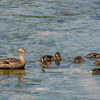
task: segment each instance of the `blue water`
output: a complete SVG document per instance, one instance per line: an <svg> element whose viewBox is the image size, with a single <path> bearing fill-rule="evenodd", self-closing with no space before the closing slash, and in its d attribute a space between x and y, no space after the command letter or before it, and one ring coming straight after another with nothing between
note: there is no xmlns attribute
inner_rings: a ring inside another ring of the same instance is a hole
<svg viewBox="0 0 100 100"><path fill-rule="evenodd" d="M85 57L85 54L92 52L100 52L100 0L85 0L87 1L82 0L1 0L0 3L0 59L12 57L10 58L17 58L18 56L17 52L19 47L22 46L30 53L28 55L24 55L26 59L26 63L25 70L0 70L0 100L100 100L100 75L92 75L90 72L91 69L98 67L93 62L98 59L94 59L90 60ZM45 69L45 72L42 72L42 68L38 59L42 56L46 54L54 55L56 52L60 52L62 59L59 66L52 63L49 68ZM83 64L72 64L71 60L76 56L81 56L85 58L85 61Z"/></svg>

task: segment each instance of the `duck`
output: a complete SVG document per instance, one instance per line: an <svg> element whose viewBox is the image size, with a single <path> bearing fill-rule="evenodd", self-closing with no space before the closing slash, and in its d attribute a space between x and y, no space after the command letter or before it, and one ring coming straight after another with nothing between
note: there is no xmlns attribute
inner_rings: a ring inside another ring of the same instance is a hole
<svg viewBox="0 0 100 100"><path fill-rule="evenodd" d="M40 65L42 67L49 68L51 63L48 61L43 61L45 62L41 62Z"/></svg>
<svg viewBox="0 0 100 100"><path fill-rule="evenodd" d="M19 47L18 49L18 53L19 57L18 59L14 58L7 58L0 60L0 69L20 69L24 68L24 67L26 63L25 59L22 54L23 53L28 54L28 51L27 53L23 47Z"/></svg>
<svg viewBox="0 0 100 100"><path fill-rule="evenodd" d="M99 65L100 65L100 59L96 61L95 60L94 64Z"/></svg>
<svg viewBox="0 0 100 100"><path fill-rule="evenodd" d="M100 58L100 53L90 53L85 55L87 56L85 57L92 58Z"/></svg>
<svg viewBox="0 0 100 100"><path fill-rule="evenodd" d="M40 58L40 61L44 62L45 61L60 61L61 60L61 56L59 52L58 52L54 54L56 55L54 56L48 55L44 55L44 56Z"/></svg>
<svg viewBox="0 0 100 100"><path fill-rule="evenodd" d="M77 56L71 60L73 61L71 62L76 63L80 63L84 62L84 58L80 56Z"/></svg>
<svg viewBox="0 0 100 100"><path fill-rule="evenodd" d="M95 74L100 74L100 68L95 68L91 70L90 73Z"/></svg>

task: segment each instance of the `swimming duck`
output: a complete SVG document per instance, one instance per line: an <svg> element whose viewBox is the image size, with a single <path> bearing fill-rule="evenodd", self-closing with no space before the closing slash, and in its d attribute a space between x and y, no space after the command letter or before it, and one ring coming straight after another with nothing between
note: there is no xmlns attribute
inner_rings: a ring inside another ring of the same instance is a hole
<svg viewBox="0 0 100 100"><path fill-rule="evenodd" d="M19 68L24 68L24 67L26 63L25 59L22 54L23 53L28 54L28 51L27 53L23 47L19 47L18 51L19 57L19 59L12 58L8 58L0 60L0 68L5 69L3 68L8 69L19 69L17 68L21 69Z"/></svg>
<svg viewBox="0 0 100 100"><path fill-rule="evenodd" d="M44 62L45 61L55 61L59 60L57 61L61 60L61 57L59 52L58 52L54 54L56 55L55 56L47 55L44 56L40 58L40 61Z"/></svg>
<svg viewBox="0 0 100 100"><path fill-rule="evenodd" d="M99 65L100 65L100 60L98 60L94 62L94 64Z"/></svg>
<svg viewBox="0 0 100 100"><path fill-rule="evenodd" d="M100 68L95 68L91 70L90 73L95 74L100 74Z"/></svg>
<svg viewBox="0 0 100 100"><path fill-rule="evenodd" d="M100 58L100 53L90 53L85 55L87 56L85 57L94 58Z"/></svg>
<svg viewBox="0 0 100 100"><path fill-rule="evenodd" d="M45 62L41 62L40 65L41 67L45 67L49 68L50 66L50 62L48 61L43 61Z"/></svg>
<svg viewBox="0 0 100 100"><path fill-rule="evenodd" d="M80 56L78 56L72 59L73 64L74 63L80 63L84 62L84 58Z"/></svg>

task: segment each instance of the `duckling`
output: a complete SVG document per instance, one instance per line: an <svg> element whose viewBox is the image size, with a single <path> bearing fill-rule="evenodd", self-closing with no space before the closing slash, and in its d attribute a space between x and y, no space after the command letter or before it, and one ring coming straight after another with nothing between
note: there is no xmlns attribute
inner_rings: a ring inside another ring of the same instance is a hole
<svg viewBox="0 0 100 100"><path fill-rule="evenodd" d="M8 58L0 60L0 68L3 69L15 69L24 68L24 67L26 63L25 59L22 54L22 52L26 54L28 54L28 51L27 53L23 47L19 47L18 51L19 57L19 59L13 58Z"/></svg>
<svg viewBox="0 0 100 100"><path fill-rule="evenodd" d="M43 61L45 62L41 62L40 65L41 67L45 67L49 68L50 66L50 62L48 61Z"/></svg>
<svg viewBox="0 0 100 100"><path fill-rule="evenodd" d="M91 70L90 73L95 74L100 74L100 68L95 68Z"/></svg>
<svg viewBox="0 0 100 100"><path fill-rule="evenodd" d="M78 56L72 59L73 64L74 63L80 63L84 62L84 58L80 56Z"/></svg>
<svg viewBox="0 0 100 100"><path fill-rule="evenodd" d="M61 57L59 52L58 52L54 54L56 55L55 56L47 55L44 56L40 58L40 61L44 62L45 61L55 61L59 60L57 61L61 60Z"/></svg>
<svg viewBox="0 0 100 100"><path fill-rule="evenodd" d="M92 58L100 58L100 53L90 53L85 55L87 56L85 57Z"/></svg>
<svg viewBox="0 0 100 100"><path fill-rule="evenodd" d="M100 65L100 60L98 60L94 62L94 64L99 65Z"/></svg>

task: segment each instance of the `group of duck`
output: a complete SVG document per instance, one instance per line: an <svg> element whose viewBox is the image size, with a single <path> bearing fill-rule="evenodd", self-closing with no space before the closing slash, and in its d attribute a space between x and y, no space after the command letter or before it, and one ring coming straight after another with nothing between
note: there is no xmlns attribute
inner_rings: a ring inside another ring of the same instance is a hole
<svg viewBox="0 0 100 100"><path fill-rule="evenodd" d="M0 60L0 69L24 69L26 62L24 56L23 57L22 53L28 54L28 52L26 52L26 51L23 47L19 47L18 52L19 58L18 59L14 58L8 58ZM57 62L61 61L61 56L59 52L58 52L53 56L49 55L45 55L39 59L41 63L40 62L40 66L45 67L50 67L51 62L53 61ZM73 57L72 61L74 64L83 63L84 62L84 58L80 56L78 56L74 58ZM85 55L87 56L85 57L92 58L100 58L100 53L90 53ZM100 69L99 68L95 68L90 71L90 72L94 74L100 74ZM94 64L99 65L100 65L100 60L98 60L94 62Z"/></svg>
<svg viewBox="0 0 100 100"><path fill-rule="evenodd" d="M74 63L83 63L84 62L84 58L80 56L78 56L72 59L73 64ZM92 58L100 58L100 53L90 53L85 55L86 57L91 59ZM100 74L100 68L95 68L90 71L92 74ZM97 60L93 63L95 64L99 66L100 66L100 59L98 60Z"/></svg>

